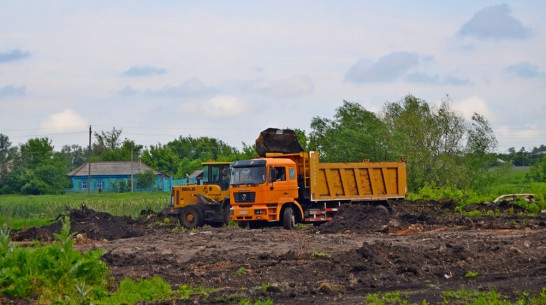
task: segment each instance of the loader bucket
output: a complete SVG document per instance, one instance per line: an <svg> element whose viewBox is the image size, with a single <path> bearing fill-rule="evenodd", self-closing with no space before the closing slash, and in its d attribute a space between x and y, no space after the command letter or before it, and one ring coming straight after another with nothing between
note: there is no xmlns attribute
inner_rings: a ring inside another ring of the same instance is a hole
<svg viewBox="0 0 546 305"><path fill-rule="evenodd" d="M285 129L268 128L260 133L259 137L256 140L256 151L260 157L265 157L266 153L298 153L304 150L298 141L297 134L293 130Z"/></svg>

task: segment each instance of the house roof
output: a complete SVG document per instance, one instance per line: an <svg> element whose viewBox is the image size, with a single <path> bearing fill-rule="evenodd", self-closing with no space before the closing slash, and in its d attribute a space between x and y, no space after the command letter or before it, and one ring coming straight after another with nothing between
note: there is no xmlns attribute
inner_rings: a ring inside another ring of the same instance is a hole
<svg viewBox="0 0 546 305"><path fill-rule="evenodd" d="M202 174L203 172L203 170L197 170L195 171L187 177L191 178L195 178Z"/></svg>
<svg viewBox="0 0 546 305"><path fill-rule="evenodd" d="M133 161L109 161L105 162L91 162L91 176L100 175L128 175L142 173L148 170L151 170L157 175L161 174L167 176L163 173L154 169L147 165L141 162ZM67 174L68 177L77 176L89 176L89 163L86 163Z"/></svg>

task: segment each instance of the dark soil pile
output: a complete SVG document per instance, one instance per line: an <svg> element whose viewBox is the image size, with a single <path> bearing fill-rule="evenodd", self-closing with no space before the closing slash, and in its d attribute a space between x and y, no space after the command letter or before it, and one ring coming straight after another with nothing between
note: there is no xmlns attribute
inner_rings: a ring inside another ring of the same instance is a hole
<svg viewBox="0 0 546 305"><path fill-rule="evenodd" d="M124 216L114 216L107 213L98 212L83 206L79 209L70 210L69 214L71 227L71 233L75 232L85 234L86 238L94 240L114 240L118 239L142 236L148 233L151 230L141 222L137 222L130 217ZM15 241L28 241L32 240L51 241L55 239L54 234L60 232L62 224L58 217L56 222L48 226L38 228L34 227L16 232L12 239Z"/></svg>
<svg viewBox="0 0 546 305"><path fill-rule="evenodd" d="M535 217L529 217L521 214L524 209L509 202L473 204L465 207L465 211L480 211L483 216L467 217L456 211L456 202L450 200L446 201L410 201L403 200L391 202L388 209L382 206L351 204L343 206L333 220L318 226L319 233L366 233L377 232L402 234L411 231L423 231L449 227L456 227L462 229L508 229L535 228L545 228L546 215L542 214Z"/></svg>
<svg viewBox="0 0 546 305"><path fill-rule="evenodd" d="M318 227L318 231L321 233L334 233L343 232L347 233L354 232L363 232L385 231L388 227L390 218L390 214L387 208L380 205L378 206L366 205L351 204L341 207L339 213L334 217L332 221L323 224Z"/></svg>

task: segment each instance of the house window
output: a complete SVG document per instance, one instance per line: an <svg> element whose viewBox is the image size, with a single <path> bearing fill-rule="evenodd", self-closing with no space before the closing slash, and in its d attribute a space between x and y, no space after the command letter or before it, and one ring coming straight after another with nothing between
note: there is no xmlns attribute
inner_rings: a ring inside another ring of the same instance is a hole
<svg viewBox="0 0 546 305"><path fill-rule="evenodd" d="M97 189L102 189L102 181L98 180L100 181L97 181Z"/></svg>
<svg viewBox="0 0 546 305"><path fill-rule="evenodd" d="M82 181L82 189L87 189L87 181Z"/></svg>

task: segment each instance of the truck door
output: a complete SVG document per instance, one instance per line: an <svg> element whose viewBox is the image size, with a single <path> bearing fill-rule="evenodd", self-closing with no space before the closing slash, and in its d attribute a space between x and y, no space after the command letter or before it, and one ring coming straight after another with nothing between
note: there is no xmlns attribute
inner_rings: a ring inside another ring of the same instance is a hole
<svg viewBox="0 0 546 305"><path fill-rule="evenodd" d="M289 168L282 166L277 166L275 167L271 167L269 171L270 175L269 181L270 187L270 196L268 196L267 201L270 203L278 203L293 202L297 195L297 182L295 178L295 174L290 173L295 173L294 168Z"/></svg>

